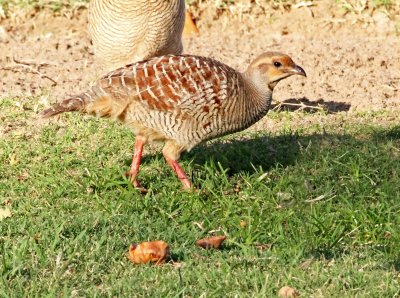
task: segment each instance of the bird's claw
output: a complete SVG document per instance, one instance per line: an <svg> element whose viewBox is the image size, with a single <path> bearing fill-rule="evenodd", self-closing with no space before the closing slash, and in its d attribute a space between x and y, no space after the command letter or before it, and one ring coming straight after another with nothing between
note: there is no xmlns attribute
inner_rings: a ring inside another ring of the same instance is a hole
<svg viewBox="0 0 400 298"><path fill-rule="evenodd" d="M137 190L142 194L146 194L148 193L148 189L145 188L141 186L141 185L136 178L132 179L132 174L130 172L126 172L125 175L131 182L136 190Z"/></svg>

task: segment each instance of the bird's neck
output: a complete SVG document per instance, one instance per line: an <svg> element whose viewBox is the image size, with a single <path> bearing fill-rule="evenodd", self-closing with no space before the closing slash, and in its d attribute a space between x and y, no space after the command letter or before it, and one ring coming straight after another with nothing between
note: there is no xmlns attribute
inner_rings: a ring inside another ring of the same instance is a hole
<svg viewBox="0 0 400 298"><path fill-rule="evenodd" d="M246 71L242 75L244 81L245 87L245 99L248 104L246 111L246 120L249 124L249 126L255 123L265 116L269 110L272 99L274 85L269 84L262 79L258 73Z"/></svg>

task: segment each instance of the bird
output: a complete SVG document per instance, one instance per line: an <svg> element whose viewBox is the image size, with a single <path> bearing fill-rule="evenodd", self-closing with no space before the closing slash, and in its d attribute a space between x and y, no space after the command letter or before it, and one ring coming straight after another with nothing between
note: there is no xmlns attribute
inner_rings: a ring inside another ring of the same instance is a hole
<svg viewBox="0 0 400 298"><path fill-rule="evenodd" d="M181 41L185 20L185 0L92 0L89 2L88 25L88 32L93 44L95 57L100 60L102 65L109 71L124 66L133 62L147 59L152 57L170 54L181 54L183 50L182 39Z"/></svg>
<svg viewBox="0 0 400 298"><path fill-rule="evenodd" d="M41 113L42 119L66 112L78 111L100 117L112 118L123 123L132 130L136 136L131 167L128 175L135 188L141 189L141 186L137 179L144 145L149 142L164 142L162 153L166 161L181 182L184 189L193 189L192 183L179 164L178 161L182 152L190 150L202 142L246 129L266 115L270 107L273 91L278 82L293 75L300 75L306 77L306 72L287 55L279 52L265 52L253 60L244 72L239 72L227 65L212 58L192 55L165 55L134 63L111 72L99 79L97 83L85 92L56 103Z"/></svg>

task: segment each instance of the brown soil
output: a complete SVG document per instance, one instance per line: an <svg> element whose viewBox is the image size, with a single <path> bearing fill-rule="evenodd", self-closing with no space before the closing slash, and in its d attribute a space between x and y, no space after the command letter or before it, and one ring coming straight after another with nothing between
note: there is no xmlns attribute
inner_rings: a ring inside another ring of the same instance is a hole
<svg viewBox="0 0 400 298"><path fill-rule="evenodd" d="M383 13L378 11L369 16L344 15L327 3L335 1L323 1L316 6L309 8L293 8L289 11L278 10L271 13L254 10L252 14L234 14L226 13L217 16L215 11L202 8L198 23L201 35L193 38L185 38L185 52L195 54L214 57L240 70L244 70L251 59L265 50L275 50L287 53L306 70L308 78L293 77L279 84L274 95L275 99L282 102L320 104L332 111L398 109L400 105L400 38L396 31L397 20L392 20ZM0 33L0 98L14 96L28 99L27 95L41 95L42 103L52 102L85 89L102 73L101 68L96 64L87 31L87 19L86 10L81 10L69 15L55 16L48 12L41 12L32 16L5 20L0 23L7 33Z"/></svg>

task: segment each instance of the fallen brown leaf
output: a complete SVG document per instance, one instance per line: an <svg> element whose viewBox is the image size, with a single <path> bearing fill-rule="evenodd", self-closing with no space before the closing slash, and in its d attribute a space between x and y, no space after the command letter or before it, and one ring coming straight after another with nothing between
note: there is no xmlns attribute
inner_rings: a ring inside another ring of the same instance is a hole
<svg viewBox="0 0 400 298"><path fill-rule="evenodd" d="M142 264L151 262L157 264L164 264L169 254L169 247L167 243L163 241L154 241L152 242L144 242L140 244L132 244L129 249L129 253L128 257L133 263L138 264Z"/></svg>
<svg viewBox="0 0 400 298"><path fill-rule="evenodd" d="M226 238L226 236L212 236L214 237L205 238L197 241L196 244L196 245L205 249L209 249L211 248L215 249L219 249Z"/></svg>
<svg viewBox="0 0 400 298"><path fill-rule="evenodd" d="M297 291L297 290L288 286L285 286L281 288L278 293L278 296L282 298L290 298L299 297L300 295Z"/></svg>

